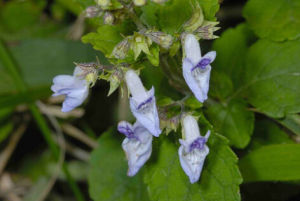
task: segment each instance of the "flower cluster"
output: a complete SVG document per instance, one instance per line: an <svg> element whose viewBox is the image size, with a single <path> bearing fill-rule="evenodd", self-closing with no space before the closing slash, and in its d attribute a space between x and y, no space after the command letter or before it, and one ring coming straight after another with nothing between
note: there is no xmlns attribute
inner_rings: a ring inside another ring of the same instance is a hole
<svg viewBox="0 0 300 201"><path fill-rule="evenodd" d="M136 119L136 121L133 125L126 121L119 122L118 127L118 131L126 136L121 146L126 154L128 162L128 176L134 176L147 161L150 158L152 150L152 142L153 136L157 137L161 134L160 123L156 102L154 86L150 90L146 90L138 74L133 69L125 69L123 79L126 83L130 93L129 101L131 111ZM191 34L186 34L184 38L184 55L182 67L184 79L192 92L199 102L203 102L207 99L207 95L209 88L209 81L211 68L210 64L215 60L216 52L212 51L201 57L201 53L200 46L195 36ZM209 152L209 148L205 145L211 132L209 130L205 136L201 136L196 119L190 115L182 114L182 117L183 139L179 139L180 145L178 152L181 165L184 171L188 176L192 184L199 180L205 158ZM58 75L53 80L53 84L51 88L54 92L53 96L62 95L66 96L62 109L63 112L67 112L82 104L88 95L89 86L94 83L97 78L97 70L81 67L85 65L79 65L75 68L73 76L65 75Z"/></svg>

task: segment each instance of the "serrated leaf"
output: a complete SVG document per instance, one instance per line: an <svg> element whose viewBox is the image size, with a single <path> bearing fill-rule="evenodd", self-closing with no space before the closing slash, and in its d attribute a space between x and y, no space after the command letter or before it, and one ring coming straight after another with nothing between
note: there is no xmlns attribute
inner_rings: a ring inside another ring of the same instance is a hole
<svg viewBox="0 0 300 201"><path fill-rule="evenodd" d="M90 170L88 179L89 187L89 191L91 196L94 201L116 201L114 200L123 201L146 201L148 200L146 191L145 186L142 181L141 172L132 178L126 176L127 166L127 162L121 146L122 141L121 138L116 138L112 135L121 135L116 133L110 130L101 135L99 142L99 147L93 151L91 156L90 163Z"/></svg>
<svg viewBox="0 0 300 201"><path fill-rule="evenodd" d="M259 40L250 48L246 62L245 73L243 80L244 82L238 90L243 93L245 97L247 97L248 101L260 111L272 117L282 117L286 114L300 112L300 95L299 91L300 85L300 59L299 55L300 49L300 40L281 43L277 43L265 40Z"/></svg>
<svg viewBox="0 0 300 201"><path fill-rule="evenodd" d="M115 46L123 39L121 35L124 31L123 27L114 25L103 25L98 28L96 33L89 33L82 37L82 42L84 43L88 43L92 44L94 49L99 50L106 55L109 56L112 52Z"/></svg>
<svg viewBox="0 0 300 201"><path fill-rule="evenodd" d="M247 21L250 26L254 31L260 38L267 38L276 41L293 40L300 37L300 1L295 0L291 1L281 0L274 0L270 1L266 0L249 0L245 6L243 14Z"/></svg>
<svg viewBox="0 0 300 201"><path fill-rule="evenodd" d="M226 140L222 137L216 134L209 137L208 146L210 148L210 152L206 158L201 177L199 182L194 184L190 184L189 180L181 168L178 156L178 150L179 146L165 139L157 149L160 152L155 156L151 157L156 159L151 164L147 165L144 180L148 185L148 190L151 200L156 201L209 201L224 200L236 201L240 200L239 185L241 183L242 179L236 164L237 158L226 143Z"/></svg>
<svg viewBox="0 0 300 201"><path fill-rule="evenodd" d="M209 105L206 111L207 116L211 123L213 124L216 131L222 134L230 140L230 144L238 148L243 148L247 146L250 141L254 126L254 112L247 110L247 104L242 100L231 100L228 104L224 104L215 102Z"/></svg>
<svg viewBox="0 0 300 201"><path fill-rule="evenodd" d="M251 152L243 157L239 162L239 166L245 182L266 181L295 181L300 179L300 159L300 144L281 144L279 145L272 145L264 146Z"/></svg>
<svg viewBox="0 0 300 201"><path fill-rule="evenodd" d="M196 7L196 2L198 2L202 8L204 13L205 19L210 20L215 20L215 14L219 8L218 0L210 0L206 1L198 0L188 0L184 1L180 0L170 0L163 4L159 4L151 2L148 2L146 6L143 6L142 10L143 12L141 16L140 16L142 21L149 26L155 27L167 33L172 34L179 32L182 28L183 24L189 20L193 14L194 7ZM180 10L180 15L178 14L178 10Z"/></svg>

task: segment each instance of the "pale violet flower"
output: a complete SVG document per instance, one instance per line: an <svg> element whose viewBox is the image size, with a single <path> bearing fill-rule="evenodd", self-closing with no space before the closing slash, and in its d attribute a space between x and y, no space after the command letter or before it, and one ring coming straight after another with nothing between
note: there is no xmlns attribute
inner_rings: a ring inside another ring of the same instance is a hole
<svg viewBox="0 0 300 201"><path fill-rule="evenodd" d="M126 137L123 142L122 145L123 150L125 151L127 160L128 160L128 164L129 168L127 174L129 176L134 176L150 157L152 150L152 139L153 137L151 133L142 125L137 121L133 126L129 123L125 121L121 121L118 125L118 131L125 135Z"/></svg>
<svg viewBox="0 0 300 201"><path fill-rule="evenodd" d="M53 85L51 86L51 90L55 93L51 96L54 96L65 95L65 99L62 106L62 112L68 112L72 110L82 104L87 97L88 95L89 88L89 84L85 78L84 74L83 76L83 71L79 68L81 67L76 67L74 71L73 76L69 75L59 75L53 78Z"/></svg>
<svg viewBox="0 0 300 201"><path fill-rule="evenodd" d="M182 122L183 126L183 131L185 139L179 139L181 145L178 151L179 156L181 165L184 171L189 178L190 182L193 183L197 182L199 180L205 159L209 152L209 148L205 145L208 139L210 134L209 130L204 137L201 136L197 122L195 118L189 115L188 115L183 118Z"/></svg>
<svg viewBox="0 0 300 201"><path fill-rule="evenodd" d="M133 114L136 118L144 127L148 129L151 134L157 137L159 136L161 132L159 124L159 120L154 93L154 87L150 88L152 89L148 91L146 91L138 75L132 70L128 70L125 75L125 79L128 87L131 94L130 101L130 107Z"/></svg>
<svg viewBox="0 0 300 201"><path fill-rule="evenodd" d="M188 34L185 38L184 43L185 57L183 61L183 75L186 82L189 87L195 96L200 102L204 102L207 98L209 87L209 83L211 67L210 65L214 60L216 56L216 52L214 51L209 52L202 57L201 58L201 53L200 46L197 40L194 35Z"/></svg>

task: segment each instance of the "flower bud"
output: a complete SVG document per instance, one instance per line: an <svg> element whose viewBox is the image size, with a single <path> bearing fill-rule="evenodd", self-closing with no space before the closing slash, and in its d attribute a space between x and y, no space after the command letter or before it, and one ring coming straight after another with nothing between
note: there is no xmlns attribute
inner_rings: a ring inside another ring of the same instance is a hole
<svg viewBox="0 0 300 201"><path fill-rule="evenodd" d="M104 24L111 25L113 24L114 20L114 15L110 12L105 12L104 17L103 15Z"/></svg>
<svg viewBox="0 0 300 201"><path fill-rule="evenodd" d="M91 18L99 16L101 13L101 9L98 7L94 6L90 6L88 7L87 7L85 11L86 15L87 18Z"/></svg>
<svg viewBox="0 0 300 201"><path fill-rule="evenodd" d="M108 91L108 96L110 96L119 86L121 82L122 75L122 71L120 69L116 69L111 75L109 78L110 86L109 93Z"/></svg>
<svg viewBox="0 0 300 201"><path fill-rule="evenodd" d="M184 24L184 29L189 32L193 32L194 31L203 24L204 18L204 16L201 8L198 4L191 18Z"/></svg>
<svg viewBox="0 0 300 201"><path fill-rule="evenodd" d="M142 6L146 4L146 0L133 0L134 5L137 6Z"/></svg>
<svg viewBox="0 0 300 201"><path fill-rule="evenodd" d="M146 40L149 38L147 38L143 35L139 33L135 33L132 42L133 40L133 43L131 47L133 51L134 55L134 59L136 60L140 54L142 52L143 52L148 55L152 55L151 54L149 50L149 46L151 45L151 40Z"/></svg>
<svg viewBox="0 0 300 201"><path fill-rule="evenodd" d="M137 100L142 101L148 97L147 93L142 83L140 78L139 77L136 73L136 72L132 70L128 70L125 75L125 79L127 84L127 86L132 96L136 98Z"/></svg>
<svg viewBox="0 0 300 201"><path fill-rule="evenodd" d="M214 39L219 37L215 35L214 36L214 32L220 29L220 27L217 27L215 26L219 24L219 22L205 21L204 22L201 27L198 28L195 32L195 34L199 37L203 39L209 40Z"/></svg>
<svg viewBox="0 0 300 201"><path fill-rule="evenodd" d="M161 46L166 49L169 49L173 42L173 37L170 35L163 32L155 31L148 31L144 34L148 37L153 41Z"/></svg>
<svg viewBox="0 0 300 201"><path fill-rule="evenodd" d="M126 38L123 40L115 46L112 52L112 56L113 56L118 59L124 59L128 53L130 46L129 38Z"/></svg>

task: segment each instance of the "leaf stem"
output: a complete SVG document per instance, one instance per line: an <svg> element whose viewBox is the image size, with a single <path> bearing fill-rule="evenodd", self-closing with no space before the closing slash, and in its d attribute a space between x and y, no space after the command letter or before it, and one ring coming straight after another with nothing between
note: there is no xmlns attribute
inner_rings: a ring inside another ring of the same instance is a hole
<svg viewBox="0 0 300 201"><path fill-rule="evenodd" d="M28 91L26 85L18 71L18 69L13 60L13 59L6 48L2 41L0 39L0 58L4 66L8 70L15 82L17 89L21 92L26 92ZM49 127L48 126L46 121L37 107L34 103L29 103L29 107L32 114L42 133L51 151L55 158L56 159L60 158L59 157L59 150L51 136L51 131ZM62 169L66 177L71 189L73 192L75 196L78 201L83 201L85 200L79 188L74 180L70 174L70 173L65 162L62 166Z"/></svg>

